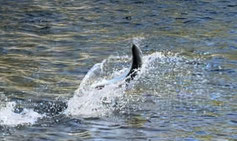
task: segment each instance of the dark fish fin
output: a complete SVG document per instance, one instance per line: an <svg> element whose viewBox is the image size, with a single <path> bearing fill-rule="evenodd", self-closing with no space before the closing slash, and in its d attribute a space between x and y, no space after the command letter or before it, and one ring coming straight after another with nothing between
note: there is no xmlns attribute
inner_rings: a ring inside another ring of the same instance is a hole
<svg viewBox="0 0 237 141"><path fill-rule="evenodd" d="M126 76L125 80L128 84L137 74L137 72L142 65L142 53L140 49L140 48L133 44L132 49L132 64L130 70ZM105 85L99 85L95 87L95 88L99 90L104 88Z"/></svg>
<svg viewBox="0 0 237 141"><path fill-rule="evenodd" d="M124 81L129 82L131 81L129 80L131 80L137 75L137 71L140 67L141 69L142 63L142 54L141 49L137 46L133 44L132 49L132 65L129 72L126 76L126 80Z"/></svg>

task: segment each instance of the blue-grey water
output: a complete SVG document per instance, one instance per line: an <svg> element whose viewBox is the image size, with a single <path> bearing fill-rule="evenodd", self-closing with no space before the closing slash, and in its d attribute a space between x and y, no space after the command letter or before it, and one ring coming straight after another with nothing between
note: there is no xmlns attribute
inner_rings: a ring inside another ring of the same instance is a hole
<svg viewBox="0 0 237 141"><path fill-rule="evenodd" d="M237 140L237 0L117 0L15 0L0 0L0 140L32 140L36 141L75 140L127 140L208 141L212 140L231 141ZM131 46L133 42L140 47L144 54L143 59L143 66L137 77L130 84L120 85L113 84L100 90L91 88L96 84L118 76L129 69L131 58Z"/></svg>

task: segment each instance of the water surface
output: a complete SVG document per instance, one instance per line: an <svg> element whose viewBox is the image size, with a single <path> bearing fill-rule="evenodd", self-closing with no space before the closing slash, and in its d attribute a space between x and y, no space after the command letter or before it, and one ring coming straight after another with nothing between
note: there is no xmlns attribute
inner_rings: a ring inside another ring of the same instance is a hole
<svg viewBox="0 0 237 141"><path fill-rule="evenodd" d="M13 0L0 2L0 140L151 140L237 140L237 107L236 102L237 80L237 2L233 0L149 0L145 1L139 0L122 1L112 0L92 0L88 1L76 0L65 1L57 0ZM119 87L112 85L100 90L95 90L91 86L105 80L110 79L126 72L129 67L131 56L131 43L138 45L144 53L144 64L138 76L130 85Z"/></svg>

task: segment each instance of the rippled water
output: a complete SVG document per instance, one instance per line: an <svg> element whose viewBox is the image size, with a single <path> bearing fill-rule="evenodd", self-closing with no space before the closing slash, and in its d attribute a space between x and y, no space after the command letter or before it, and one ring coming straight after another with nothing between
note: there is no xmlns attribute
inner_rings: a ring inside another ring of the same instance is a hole
<svg viewBox="0 0 237 141"><path fill-rule="evenodd" d="M158 0L132 0L128 1L122 0L92 0L88 1L74 0L67 1L55 0L13 0L9 1L0 1L0 136L0 140L196 140L237 140L237 92L237 2L233 0L168 0L164 1ZM138 45L144 53L143 66L137 77L128 85L122 85L112 84L100 90L93 89L93 85L120 75L128 70L131 59L131 43Z"/></svg>

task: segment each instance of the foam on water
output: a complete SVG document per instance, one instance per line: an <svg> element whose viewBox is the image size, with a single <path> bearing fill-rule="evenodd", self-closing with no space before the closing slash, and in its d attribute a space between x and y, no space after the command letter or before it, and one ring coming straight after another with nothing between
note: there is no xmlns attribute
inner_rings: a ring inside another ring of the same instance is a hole
<svg viewBox="0 0 237 141"><path fill-rule="evenodd" d="M31 109L23 109L23 111L19 113L14 112L16 104L15 102L7 102L4 107L0 107L0 125L12 126L13 127L18 125L33 124L40 118L41 118L45 115L38 114L40 113L35 112Z"/></svg>
<svg viewBox="0 0 237 141"><path fill-rule="evenodd" d="M103 66L105 62L104 60L103 62L98 64L94 65L84 78L78 89L75 92L74 96L70 99L68 103L68 107L65 112L66 114L74 116L92 117L103 116L109 115L114 110L118 100L122 98L124 94L125 86L123 85L123 81L118 81L118 83L109 83L108 82L105 78L100 77L103 73ZM94 87L101 84L108 83L105 87L99 90ZM116 71L115 73L120 73Z"/></svg>
<svg viewBox="0 0 237 141"><path fill-rule="evenodd" d="M152 87L152 82L148 84L149 80L153 79L152 73L155 75L160 72L157 69L157 62L166 64L168 62L176 62L180 59L174 55L167 57L163 54L159 52L157 52L150 55L143 56L143 61L144 63L140 71L133 81L131 81L129 85L125 85L124 79L129 69L127 62L123 64L121 60L131 59L127 56L117 57L119 56L110 57L102 62L94 65L86 75L82 81L79 87L75 92L74 96L68 101L68 107L65 112L65 114L75 116L84 116L88 117L95 116L102 116L109 115L115 111L121 110L129 104L137 94L142 93L136 90L137 87ZM101 84L107 84L101 89L97 89L94 87ZM116 63L119 62L120 66L116 68ZM151 80L154 81L159 81L157 80ZM153 78L156 79L156 77ZM139 79L142 78L142 80Z"/></svg>
<svg viewBox="0 0 237 141"><path fill-rule="evenodd" d="M206 80L205 75L200 67L198 58L195 59L187 58L179 54L170 52L156 52L149 55L143 55L143 63L142 67L135 78L128 84L125 84L124 79L129 69L131 62L131 56L111 56L107 59L93 66L86 75L82 81L79 87L75 92L74 96L68 101L68 107L65 112L65 114L75 116L103 116L108 115L116 111L125 111L132 107L144 109L144 97L141 95L153 95L157 97L167 98L168 102L172 98L176 99L179 94L190 93L186 96L195 95L194 100L198 94L202 94L199 89L192 89L195 87L203 87ZM133 38L133 43L139 46L143 46L144 37ZM96 89L95 86L106 85L101 89ZM156 105L154 108L161 107ZM159 101L154 103L160 103Z"/></svg>

